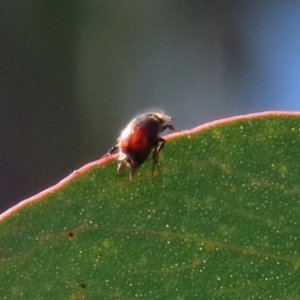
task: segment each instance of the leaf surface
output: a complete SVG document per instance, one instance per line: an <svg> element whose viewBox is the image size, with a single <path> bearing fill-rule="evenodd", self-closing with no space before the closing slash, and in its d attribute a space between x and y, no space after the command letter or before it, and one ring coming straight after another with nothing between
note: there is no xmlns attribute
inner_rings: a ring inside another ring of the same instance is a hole
<svg viewBox="0 0 300 300"><path fill-rule="evenodd" d="M299 114L277 113L265 113L224 120L170 136L160 157L160 170L151 176L151 161L145 162L131 182L128 174L117 174L115 158L101 160L79 170L58 185L26 201L0 216L0 299L198 299L300 299L300 220L300 118Z"/></svg>

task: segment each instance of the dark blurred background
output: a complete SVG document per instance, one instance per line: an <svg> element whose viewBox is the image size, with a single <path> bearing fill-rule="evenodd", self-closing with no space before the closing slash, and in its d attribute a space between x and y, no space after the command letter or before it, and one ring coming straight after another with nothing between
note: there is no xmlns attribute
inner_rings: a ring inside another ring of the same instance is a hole
<svg viewBox="0 0 300 300"><path fill-rule="evenodd" d="M184 1L140 0L123 1L73 0L35 0L23 1L1 0L0 5L0 177L0 213L22 200L54 184L84 164L99 158L112 146L121 130L132 117L148 108L162 108L169 114L176 117L176 128L188 129L206 122L230 116L266 110L300 110L300 1L263 1L211 0Z"/></svg>

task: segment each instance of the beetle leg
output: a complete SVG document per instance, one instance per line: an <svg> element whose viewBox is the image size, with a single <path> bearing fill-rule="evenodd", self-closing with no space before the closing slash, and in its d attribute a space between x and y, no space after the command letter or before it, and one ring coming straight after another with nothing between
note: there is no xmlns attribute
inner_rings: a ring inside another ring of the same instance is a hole
<svg viewBox="0 0 300 300"><path fill-rule="evenodd" d="M116 145L112 147L103 157L105 157L109 156L113 154L117 151L119 150L119 149L118 145Z"/></svg>
<svg viewBox="0 0 300 300"><path fill-rule="evenodd" d="M138 168L138 165L134 164L130 164L130 179L131 181L134 175L135 175Z"/></svg>
<svg viewBox="0 0 300 300"><path fill-rule="evenodd" d="M119 156L118 161L118 172L121 173L125 170L127 164L128 165L130 166L130 179L131 181L134 175L135 175L137 170L139 166L136 162L133 156L127 155L123 153Z"/></svg>
<svg viewBox="0 0 300 300"><path fill-rule="evenodd" d="M141 164L138 164L134 156L132 155L128 155L127 153L127 162L130 166L130 179L131 181L133 177L136 173L140 165Z"/></svg>
<svg viewBox="0 0 300 300"><path fill-rule="evenodd" d="M163 138L159 138L157 144L156 153L157 151L157 157L162 149L163 149L166 142Z"/></svg>
<svg viewBox="0 0 300 300"><path fill-rule="evenodd" d="M121 154L118 159L118 166L117 171L120 173L122 173L125 169L128 162L127 159L126 155L122 154Z"/></svg>
<svg viewBox="0 0 300 300"><path fill-rule="evenodd" d="M167 129L174 131L178 131L174 128L174 126L169 124L167 125L165 125L163 126L161 131L163 132L164 131Z"/></svg>
<svg viewBox="0 0 300 300"><path fill-rule="evenodd" d="M153 163L152 174L153 176L155 169L155 167L156 165L158 170L159 168L158 162L159 158L159 154L160 152L163 148L165 144L165 140L163 138L159 137L156 142L154 147L153 156Z"/></svg>

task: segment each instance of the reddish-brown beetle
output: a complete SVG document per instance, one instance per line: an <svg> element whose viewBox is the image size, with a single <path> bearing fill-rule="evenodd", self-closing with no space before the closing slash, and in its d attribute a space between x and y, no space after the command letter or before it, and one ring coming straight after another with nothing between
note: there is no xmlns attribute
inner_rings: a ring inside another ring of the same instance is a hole
<svg viewBox="0 0 300 300"><path fill-rule="evenodd" d="M131 121L122 132L116 145L110 149L105 156L110 155L118 151L119 152L118 165L118 171L121 172L126 168L126 165L130 165L130 181L135 174L137 170L148 157L151 151L153 150L153 164L152 175L158 162L159 154L165 144L165 140L158 135L166 129L175 130L175 128L170 123L173 118L159 112L148 112L150 113L145 113L138 116Z"/></svg>

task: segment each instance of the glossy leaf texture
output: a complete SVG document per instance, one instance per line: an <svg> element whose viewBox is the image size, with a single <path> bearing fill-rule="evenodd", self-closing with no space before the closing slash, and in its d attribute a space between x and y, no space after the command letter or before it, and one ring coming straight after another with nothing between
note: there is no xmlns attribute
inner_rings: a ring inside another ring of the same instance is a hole
<svg viewBox="0 0 300 300"><path fill-rule="evenodd" d="M151 176L151 161L147 161L130 182L128 169L126 174L116 174L117 164L115 158L101 160L79 170L58 185L26 201L0 217L0 299L231 299L300 299L300 115L277 112L252 115L224 120L170 136L161 154L159 171Z"/></svg>

